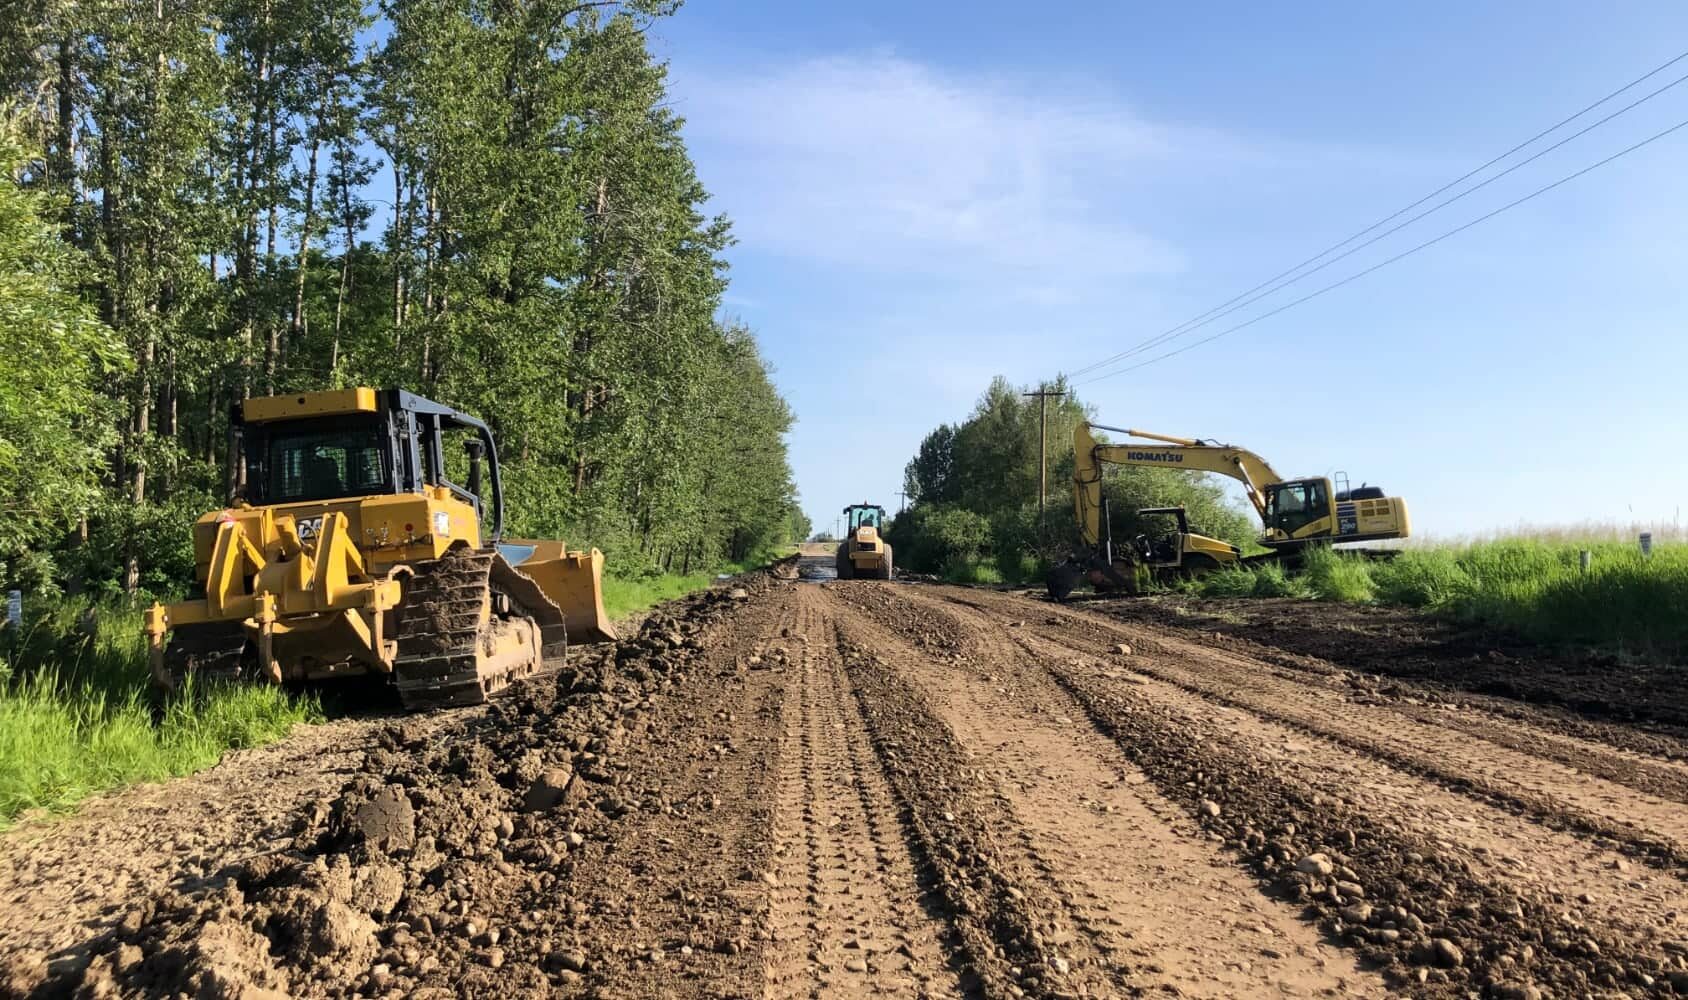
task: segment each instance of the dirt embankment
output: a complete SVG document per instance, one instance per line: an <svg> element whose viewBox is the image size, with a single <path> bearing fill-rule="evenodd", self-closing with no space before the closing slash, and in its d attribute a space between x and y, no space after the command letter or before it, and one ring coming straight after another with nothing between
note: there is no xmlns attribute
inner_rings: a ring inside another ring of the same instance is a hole
<svg viewBox="0 0 1688 1000"><path fill-rule="evenodd" d="M1551 651L1502 630L1435 617L1406 608L1370 607L1285 599L1194 599L1174 595L1129 601L1101 600L1085 605L1128 622L1205 636L1212 643L1253 655L1310 657L1357 671L1429 685L1446 692L1494 697L1498 704L1517 702L1568 710L1568 717L1639 724L1678 736L1688 736L1688 668L1629 663L1610 653Z"/></svg>
<svg viewBox="0 0 1688 1000"><path fill-rule="evenodd" d="M89 926L48 933L48 913L0 919L13 958L3 987L19 995L458 996L1393 996L1502 998L1688 995L1688 746L1668 732L1360 670L1310 654L1111 616L1102 605L1067 608L977 589L861 582L810 584L759 574L738 598L724 588L653 613L635 636L478 712L442 713L373 727L375 743L318 786L275 785L287 804L226 821L224 833L195 847L188 875L106 891L85 876L70 894ZM22 900L21 868L0 866L0 890ZM176 785L210 801L217 773ZM28 868L39 887L54 885L47 863Z"/></svg>

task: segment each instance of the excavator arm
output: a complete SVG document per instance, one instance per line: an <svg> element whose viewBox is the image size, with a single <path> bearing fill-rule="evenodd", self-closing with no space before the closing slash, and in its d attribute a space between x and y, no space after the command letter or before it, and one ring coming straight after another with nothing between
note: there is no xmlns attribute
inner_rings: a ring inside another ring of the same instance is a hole
<svg viewBox="0 0 1688 1000"><path fill-rule="evenodd" d="M1123 429L1080 423L1074 429L1075 474L1074 479L1075 513L1086 544L1095 545L1100 543L1100 525L1102 465L1109 464L1213 472L1239 480L1260 517L1265 521L1267 508L1265 489L1284 480L1264 459L1249 450L1230 445L1209 444L1195 439L1178 438L1134 429ZM1098 444L1091 433L1092 427L1164 443Z"/></svg>

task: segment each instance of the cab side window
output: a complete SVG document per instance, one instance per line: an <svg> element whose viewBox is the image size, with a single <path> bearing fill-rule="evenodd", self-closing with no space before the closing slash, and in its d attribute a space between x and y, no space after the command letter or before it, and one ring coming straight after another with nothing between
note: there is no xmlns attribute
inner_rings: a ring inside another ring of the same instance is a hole
<svg viewBox="0 0 1688 1000"><path fill-rule="evenodd" d="M1268 495L1268 521L1271 526L1286 533L1293 533L1310 523L1328 515L1330 511L1328 492L1323 482L1313 481L1284 485L1271 490Z"/></svg>

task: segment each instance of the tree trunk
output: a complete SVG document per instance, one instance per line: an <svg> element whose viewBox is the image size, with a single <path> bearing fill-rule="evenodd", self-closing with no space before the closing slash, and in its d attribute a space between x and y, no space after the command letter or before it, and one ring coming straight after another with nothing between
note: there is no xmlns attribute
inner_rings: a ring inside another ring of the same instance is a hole
<svg viewBox="0 0 1688 1000"><path fill-rule="evenodd" d="M269 200L266 223L266 238L263 280L266 287L273 289L276 276L276 245L279 209L277 204L274 171L276 139L276 127L273 107L266 146L265 196ZM265 312L267 324L265 370L267 394L274 395L277 391L277 376L282 366L281 328L276 316L273 292L265 297L270 300Z"/></svg>
<svg viewBox="0 0 1688 1000"><path fill-rule="evenodd" d="M58 72L56 137L52 160L55 183L68 197L64 212L64 222L67 227L66 238L73 238L68 229L74 222L78 192L75 136L75 70L71 39L65 38L59 42L57 57Z"/></svg>
<svg viewBox="0 0 1688 1000"><path fill-rule="evenodd" d="M254 350L256 327L257 292L256 285L258 222L256 213L260 175L266 168L262 161L264 147L263 130L269 114L271 69L269 56L270 44L266 31L259 43L258 60L258 82L248 146L241 160L243 177L238 182L246 203L241 243L236 262L236 280L241 307L241 360L242 376L241 399L250 398L256 361ZM263 18L264 28L268 28L269 12L266 3Z"/></svg>
<svg viewBox="0 0 1688 1000"><path fill-rule="evenodd" d="M398 348L405 317L406 274L409 264L408 251L408 207L404 195L404 177L396 157L390 156L394 174L393 271L393 294L394 348Z"/></svg>
<svg viewBox="0 0 1688 1000"><path fill-rule="evenodd" d="M296 268L295 294L289 330L289 339L294 350L302 339L306 329L304 306L308 259L314 214L314 196L318 173L318 161L320 138L313 137L309 160L302 222Z"/></svg>
<svg viewBox="0 0 1688 1000"><path fill-rule="evenodd" d="M351 265L355 243L355 224L349 179L351 155L343 140L337 147L337 158L340 162L341 190L341 209L344 234L340 280L336 304L334 334L330 353L329 372L331 383L337 384L339 357L343 326L345 304L351 289Z"/></svg>

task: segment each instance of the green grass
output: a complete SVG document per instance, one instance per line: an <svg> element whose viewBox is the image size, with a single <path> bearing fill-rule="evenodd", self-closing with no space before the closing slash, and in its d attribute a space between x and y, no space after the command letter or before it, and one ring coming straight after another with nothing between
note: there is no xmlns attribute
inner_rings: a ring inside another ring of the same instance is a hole
<svg viewBox="0 0 1688 1000"><path fill-rule="evenodd" d="M716 573L695 573L690 575L667 574L631 577L625 578L606 574L603 580L604 601L606 612L613 621L646 610L662 602L678 598L710 586L716 581ZM728 567L718 572L733 573L742 571L740 567Z"/></svg>
<svg viewBox="0 0 1688 1000"><path fill-rule="evenodd" d="M946 583L972 585L978 584L987 585L1000 584L1004 582L1004 576L997 566L980 560L970 559L960 559L947 562L940 576Z"/></svg>
<svg viewBox="0 0 1688 1000"><path fill-rule="evenodd" d="M155 715L149 694L145 644L139 611L103 607L96 612L97 637L89 639L82 625L87 606L66 602L40 608L17 634L0 633L0 829L28 810L63 811L92 793L132 783L188 774L213 764L228 750L257 746L285 735L295 723L317 716L316 702L270 686L192 688L169 698Z"/></svg>
<svg viewBox="0 0 1688 1000"><path fill-rule="evenodd" d="M602 580L606 613L612 621L646 610L660 603L682 597L714 585L721 574L736 575L764 566L791 553L782 549L762 556L754 556L743 563L729 563L710 571L687 574L662 573L652 570L628 572L607 568Z"/></svg>
<svg viewBox="0 0 1688 1000"><path fill-rule="evenodd" d="M1408 547L1393 559L1376 561L1332 550L1311 551L1301 572L1288 576L1276 563L1216 572L1191 585L1191 590L1206 597L1303 596L1346 603L1404 605L1467 621L1504 627L1545 643L1603 649L1662 662L1688 662L1688 544L1656 544L1652 557L1644 560L1635 543L1603 540L1571 541L1555 538L1510 538L1470 543ZM1580 569L1579 551L1591 552L1590 570Z"/></svg>
<svg viewBox="0 0 1688 1000"><path fill-rule="evenodd" d="M1279 564L1268 563L1245 567L1227 568L1180 584L1180 588L1206 597L1257 598L1279 597L1298 598L1310 598L1314 594L1306 581L1288 574Z"/></svg>
<svg viewBox="0 0 1688 1000"><path fill-rule="evenodd" d="M1314 548L1307 552L1300 576L1310 588L1314 597L1319 600L1346 603L1370 603L1376 598L1377 588L1370 575L1369 567L1363 557L1342 554L1329 548Z"/></svg>

